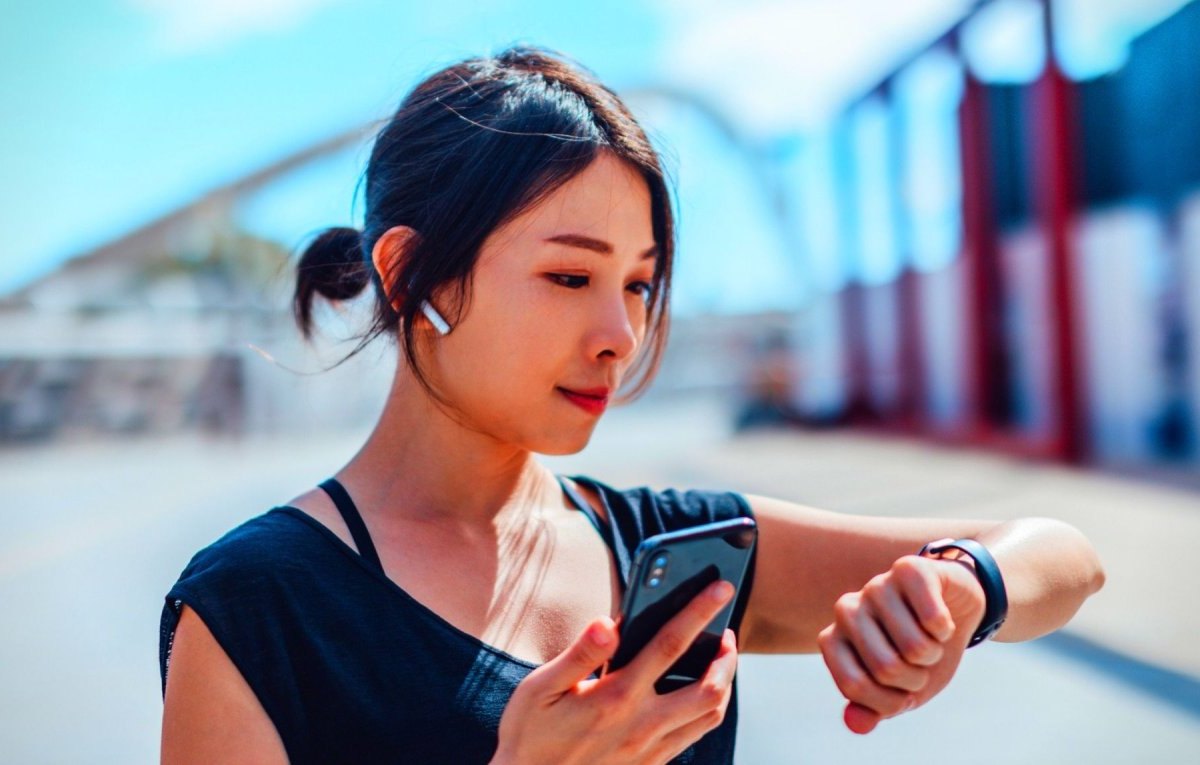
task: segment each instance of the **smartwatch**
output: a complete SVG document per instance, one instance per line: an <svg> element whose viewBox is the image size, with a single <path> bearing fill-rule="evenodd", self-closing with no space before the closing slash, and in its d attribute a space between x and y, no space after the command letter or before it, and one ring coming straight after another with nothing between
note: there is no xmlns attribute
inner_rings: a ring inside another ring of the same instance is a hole
<svg viewBox="0 0 1200 765"><path fill-rule="evenodd" d="M994 558L982 544L972 539L956 539L946 538L926 543L918 553L918 556L940 558L949 550L958 550L970 557L974 563L974 573L981 585L985 595L985 612L981 622L968 644L968 649L991 637L1003 624L1007 615L1008 603L1006 591L1000 569Z"/></svg>

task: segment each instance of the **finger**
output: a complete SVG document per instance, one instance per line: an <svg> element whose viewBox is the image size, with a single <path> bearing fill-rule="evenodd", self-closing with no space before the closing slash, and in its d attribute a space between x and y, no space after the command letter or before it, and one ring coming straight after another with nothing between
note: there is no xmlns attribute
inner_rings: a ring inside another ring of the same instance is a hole
<svg viewBox="0 0 1200 765"><path fill-rule="evenodd" d="M852 646L831 627L823 631L819 640L823 657L837 687L848 701L855 702L877 713L882 717L890 717L904 711L913 697L910 693L881 685L874 680L864 666Z"/></svg>
<svg viewBox="0 0 1200 765"><path fill-rule="evenodd" d="M659 750L662 759L655 758L655 761L666 763L672 760L713 729L719 727L724 718L726 707L722 706L719 710L713 710L672 731L663 737Z"/></svg>
<svg viewBox="0 0 1200 765"><path fill-rule="evenodd" d="M667 760L671 760L710 731L719 726L723 721L732 697L732 684L736 669L737 654L735 634L728 628L723 635L720 652L702 679L687 688L678 690L659 698L668 705L681 702L694 710L691 716L681 725L664 737L663 745L666 750ZM720 688L721 692L716 705L712 705L714 697L713 690L705 690L704 683L714 683L709 688ZM686 698L689 691L700 698Z"/></svg>
<svg viewBox="0 0 1200 765"><path fill-rule="evenodd" d="M941 644L922 628L916 615L894 586L870 587L864 588L864 594L882 628L903 659L912 665L921 666L931 666L940 661L944 653Z"/></svg>
<svg viewBox="0 0 1200 765"><path fill-rule="evenodd" d="M847 728L853 732L862 735L871 732L883 718L877 712L854 702L849 702L843 713L843 719Z"/></svg>
<svg viewBox="0 0 1200 765"><path fill-rule="evenodd" d="M863 664L876 682L883 686L914 692L922 689L927 683L929 678L928 671L906 661L897 651L877 622L872 609L863 603L849 615L838 614L838 623L843 635L849 640Z"/></svg>
<svg viewBox="0 0 1200 765"><path fill-rule="evenodd" d="M931 567L937 563L915 556L905 556L894 563L891 570L900 584L903 598L916 616L921 627L931 636L941 642L946 642L955 633L955 624L949 609L944 602L942 582Z"/></svg>
<svg viewBox="0 0 1200 765"><path fill-rule="evenodd" d="M706 683L724 688L730 687L736 674L738 659L738 652L736 644L736 637L732 629L727 628L724 632L716 655L703 675L697 682ZM671 695L686 691L697 684L693 684L667 695Z"/></svg>
<svg viewBox="0 0 1200 765"><path fill-rule="evenodd" d="M671 667L690 647L695 639L732 597L734 589L730 582L718 581L708 586L668 621L628 665L616 672L623 673L625 681L637 686L650 686Z"/></svg>
<svg viewBox="0 0 1200 765"><path fill-rule="evenodd" d="M694 683L661 696L660 709L665 719L678 721L679 725L702 716L713 708L724 708L728 703L737 667L738 655L735 636L732 630L726 629L718 653L702 677Z"/></svg>
<svg viewBox="0 0 1200 765"><path fill-rule="evenodd" d="M531 679L536 675L535 685L540 693L552 698L562 695L586 678L613 655L618 641L614 623L607 616L594 621L561 653L531 673Z"/></svg>
<svg viewBox="0 0 1200 765"><path fill-rule="evenodd" d="M651 744L646 762L667 763L712 729L721 723L732 697L731 686L736 669L737 653L735 636L732 630L725 629L717 656L700 680L685 687L654 698L651 707L642 718L652 721L652 730L647 737Z"/></svg>
<svg viewBox="0 0 1200 765"><path fill-rule="evenodd" d="M870 732L885 718L877 712L856 702L849 702L843 712L843 719L848 729L855 733L865 734ZM913 697L900 713L910 711L916 707L917 701Z"/></svg>
<svg viewBox="0 0 1200 765"><path fill-rule="evenodd" d="M736 642L736 636L732 629L726 628L723 634L720 645L716 655L701 679L726 686L731 684L736 673L738 658L738 652Z"/></svg>

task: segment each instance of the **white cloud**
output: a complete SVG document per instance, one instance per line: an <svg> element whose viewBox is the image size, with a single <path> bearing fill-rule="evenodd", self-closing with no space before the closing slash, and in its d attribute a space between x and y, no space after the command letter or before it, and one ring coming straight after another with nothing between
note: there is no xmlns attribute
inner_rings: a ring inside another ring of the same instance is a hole
<svg viewBox="0 0 1200 765"><path fill-rule="evenodd" d="M264 33L275 33L293 28L307 19L323 6L331 5L336 0L125 0L130 7L150 17L154 26L153 48L166 55L185 55L219 49L246 37Z"/></svg>
<svg viewBox="0 0 1200 765"><path fill-rule="evenodd" d="M716 97L746 131L770 133L785 127L816 127L896 65L900 59L914 52L960 17L969 0L754 0L740 2L660 0L668 36L663 56L663 68L672 84L682 85Z"/></svg>

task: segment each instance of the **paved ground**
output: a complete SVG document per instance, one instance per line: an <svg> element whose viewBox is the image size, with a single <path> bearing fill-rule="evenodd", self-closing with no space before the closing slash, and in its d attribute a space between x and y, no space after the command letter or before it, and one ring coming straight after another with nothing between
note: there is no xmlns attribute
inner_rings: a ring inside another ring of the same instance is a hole
<svg viewBox="0 0 1200 765"><path fill-rule="evenodd" d="M841 727L839 697L817 657L744 657L740 674L740 763L923 763L943 752L956 752L979 763L1149 763L1185 761L1200 749L1200 611L1194 591L1191 550L1200 539L1200 494L1106 476L851 434L758 433L729 438L727 412L715 402L676 402L612 412L584 454L546 460L557 469L592 473L615 485L722 487L774 495L846 512L1000 518L1041 514L1063 518L1087 532L1105 561L1110 581L1064 632L1022 645L991 644L971 651L951 686L925 708L858 738ZM0 641L0 760L17 763L128 763L156 761L161 707L157 663L157 626L162 596L193 552L238 522L313 484L351 455L361 433L336 436L266 439L237 443L188 439L150 443L74 445L0 453L0 479L9 501L0 521L0 609L6 622Z"/></svg>

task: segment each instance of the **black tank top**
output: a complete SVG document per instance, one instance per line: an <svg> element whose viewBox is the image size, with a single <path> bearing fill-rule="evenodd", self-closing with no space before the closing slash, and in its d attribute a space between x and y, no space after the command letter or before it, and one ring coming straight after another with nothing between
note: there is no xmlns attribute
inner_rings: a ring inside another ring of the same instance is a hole
<svg viewBox="0 0 1200 765"><path fill-rule="evenodd" d="M413 598L385 575L372 541L347 491L332 478L320 484L336 503L360 552L356 552L323 524L298 508L282 505L245 522L196 554L165 597L160 628L160 671L164 696L173 636L184 604L194 609L253 690L280 735L291 763L487 763L496 748L500 717L515 686L536 667L458 629ZM560 479L564 492L594 525L613 554L623 587L628 580L633 554L641 540L656 533L752 514L744 498L737 493L690 490L615 489L588 477L572 476L573 481L596 490L611 522L606 524L572 487ZM732 763L737 717L736 684L724 722L671 762L701 764ZM730 624L738 632L753 582L753 557Z"/></svg>

